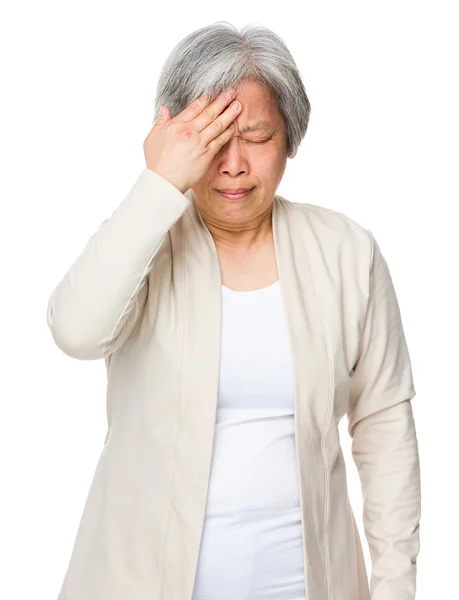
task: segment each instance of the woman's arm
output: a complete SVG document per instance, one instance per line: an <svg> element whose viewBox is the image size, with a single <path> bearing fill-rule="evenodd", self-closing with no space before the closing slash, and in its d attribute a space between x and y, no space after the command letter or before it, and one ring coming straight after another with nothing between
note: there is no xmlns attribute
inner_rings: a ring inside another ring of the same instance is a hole
<svg viewBox="0 0 459 600"><path fill-rule="evenodd" d="M123 344L142 315L148 293L147 276L151 270L158 250L168 232L189 205L189 201L174 185L154 171L144 168L128 195L113 213L90 238L82 252L56 287L48 301L46 320L57 346L68 355L78 359L90 360L108 357Z"/></svg>
<svg viewBox="0 0 459 600"><path fill-rule="evenodd" d="M354 368L348 415L348 430L352 440L352 455L358 470L363 492L363 521L372 561L371 600L414 600L416 590L416 561L420 546L419 532L421 511L420 467L416 432L411 402L416 393L413 383L410 359L404 334L398 302L387 264L371 232L372 254L370 281L370 294L365 324L361 340L359 356Z"/></svg>

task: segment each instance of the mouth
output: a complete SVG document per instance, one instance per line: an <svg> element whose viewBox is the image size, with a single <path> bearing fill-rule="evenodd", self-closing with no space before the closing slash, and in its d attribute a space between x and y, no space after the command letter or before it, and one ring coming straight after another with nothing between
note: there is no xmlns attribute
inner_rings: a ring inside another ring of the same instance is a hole
<svg viewBox="0 0 459 600"><path fill-rule="evenodd" d="M229 200L237 200L243 198L249 194L254 188L244 189L241 188L237 190L217 190L218 193L225 198Z"/></svg>

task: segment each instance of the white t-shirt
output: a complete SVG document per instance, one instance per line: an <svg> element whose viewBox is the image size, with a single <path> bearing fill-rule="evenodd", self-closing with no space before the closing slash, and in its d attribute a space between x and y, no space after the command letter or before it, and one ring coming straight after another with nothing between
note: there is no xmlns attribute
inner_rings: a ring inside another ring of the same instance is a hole
<svg viewBox="0 0 459 600"><path fill-rule="evenodd" d="M278 281L270 286L255 291L239 292L222 285L222 336L219 393L214 445L205 522L194 589L193 600L306 600L304 580L301 518L294 421L294 377L291 351Z"/></svg>

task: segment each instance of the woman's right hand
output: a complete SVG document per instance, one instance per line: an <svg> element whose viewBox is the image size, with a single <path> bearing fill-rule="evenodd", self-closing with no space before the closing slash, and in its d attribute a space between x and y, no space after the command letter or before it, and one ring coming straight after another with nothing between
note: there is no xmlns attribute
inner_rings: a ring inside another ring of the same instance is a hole
<svg viewBox="0 0 459 600"><path fill-rule="evenodd" d="M211 104L207 104L205 94L199 97L173 118L168 108L163 105L162 109L164 113L159 116L145 140L143 145L147 168L156 172L174 185L183 193L193 186L203 177L216 154L231 137L234 130L232 122L241 112L240 103L237 111L228 105L235 96L234 92L230 96L225 90Z"/></svg>

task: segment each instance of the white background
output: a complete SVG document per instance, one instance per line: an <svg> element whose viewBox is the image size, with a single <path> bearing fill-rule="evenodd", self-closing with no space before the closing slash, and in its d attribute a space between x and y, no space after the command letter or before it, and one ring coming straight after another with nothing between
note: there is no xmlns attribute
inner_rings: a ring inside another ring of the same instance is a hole
<svg viewBox="0 0 459 600"><path fill-rule="evenodd" d="M174 45L191 31L221 19L240 26L250 22L270 27L285 40L300 69L312 107L308 132L295 159L289 160L278 193L290 200L322 205L343 212L373 232L389 264L399 300L417 391L413 402L421 459L422 491L421 550L418 560L418 600L456 597L459 526L458 521L458 297L457 239L459 101L458 78L459 35L456 2L389 1L283 2L168 2L83 0L74 2L48 1L5 3L0 14L1 96L0 122L2 342L0 445L1 475L0 540L1 562L0 597L9 600L55 600L69 560L81 514L106 432L105 395L106 372L103 361L76 361L55 347L44 317L51 292L100 223L114 212L144 167L143 142L151 127L156 83L162 63ZM360 483L351 456L345 418L339 426L347 464L351 499L362 535ZM363 537L369 572L371 567L366 541Z"/></svg>

